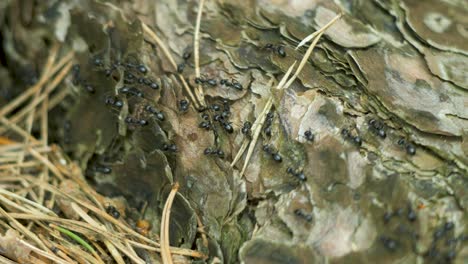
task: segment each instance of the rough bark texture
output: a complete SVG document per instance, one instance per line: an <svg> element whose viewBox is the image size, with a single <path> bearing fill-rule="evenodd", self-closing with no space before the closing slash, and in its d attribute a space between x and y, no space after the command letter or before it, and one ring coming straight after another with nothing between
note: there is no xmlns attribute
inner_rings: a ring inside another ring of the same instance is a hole
<svg viewBox="0 0 468 264"><path fill-rule="evenodd" d="M217 85L203 84L208 109L199 113L190 102L188 111L180 110L181 99L191 101L184 90L176 71L158 45L143 31L142 22L151 27L168 47L176 62L185 65L182 74L192 88L196 86L193 56L185 60L183 54L193 53L193 39L198 2L169 0L99 1L67 1L43 1L37 6L31 1L7 1L0 4L3 47L0 72L0 105L18 95L23 85L34 80L35 65L39 65L49 39L56 39L75 51L79 72L75 71L62 88L72 92L51 116L52 140L59 142L83 167L99 192L109 196L124 195L133 207L148 202L145 218L152 220L154 234L158 234L161 212L172 182L178 181L181 187L172 209L171 244L199 250L211 255L207 262L238 263L449 263L462 263L467 260L468 156L468 8L466 1L406 0L365 0L345 1L309 0L205 1L200 32L200 62L203 79L216 79ZM296 81L283 92L272 89L293 62L303 57L306 48L293 49L302 39L324 25L342 11L344 16L327 31ZM254 122L270 97L274 98L273 110L268 118L244 175L240 174L245 156L233 167L229 166L246 136L241 131L246 121ZM207 245L197 228L197 217L201 219L208 241ZM199 128L207 113L212 129ZM223 150L224 154L203 154L206 148ZM227 79L232 85L220 84L221 79ZM225 125L231 125L235 131L230 134ZM275 152L281 156L282 162L275 161ZM112 169L110 173L103 173L102 166ZM277 47L284 47L284 58ZM138 67L145 64L146 74ZM237 81L243 89L233 87Z"/></svg>

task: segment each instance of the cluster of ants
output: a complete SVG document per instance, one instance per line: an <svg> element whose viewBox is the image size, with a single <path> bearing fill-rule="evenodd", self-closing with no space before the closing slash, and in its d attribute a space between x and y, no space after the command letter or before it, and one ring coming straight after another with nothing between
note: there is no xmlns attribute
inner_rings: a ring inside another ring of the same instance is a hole
<svg viewBox="0 0 468 264"><path fill-rule="evenodd" d="M463 234L457 237L454 236L454 231L455 223L448 221L435 229L430 247L422 256L426 258L432 262L437 263L451 263L454 258L455 259L457 246L468 241L468 236ZM409 205L407 209L402 208L387 212L383 216L383 220L386 225L388 225L390 221L399 221L399 225L395 231L400 239L405 236L409 236L409 239L414 242L420 238L419 234L411 230L411 228L403 224L401 220L406 219L411 224L417 221L417 214ZM386 235L381 235L379 239L387 250L394 253L402 244L399 239Z"/></svg>
<svg viewBox="0 0 468 264"><path fill-rule="evenodd" d="M147 77L148 69L145 65L138 63L114 61L110 67L105 67L103 60L97 57L93 59L92 64L103 72L106 77L114 77L114 72L118 71L123 79L124 86L118 89L118 94L129 97L145 98L144 91L140 88L147 87L154 90L159 88L158 83ZM199 128L213 131L216 138L218 135L218 126L222 128L226 133L231 134L235 130L229 119L231 115L229 101L227 100L222 100L222 104L212 104L200 114L203 120L199 123ZM220 85L232 88L239 91L243 90L243 86L236 80L221 79L219 80L213 78L197 77L194 83L214 87ZM76 85L82 85L87 92L92 93L96 92L94 87L80 77L80 68L78 64L73 67L73 83ZM372 119L367 123L371 126L371 131L380 137L385 139L386 133L382 122ZM265 123L262 128L265 136L271 137L272 133L272 125L274 117L274 112L270 111L267 115ZM148 103L143 109L159 121L164 121L165 117L164 113ZM279 152L272 145L266 145L262 148L276 162L280 163L284 160ZM281 57L287 56L283 45L266 44L263 49L274 52ZM123 108L124 102L117 96L106 96L105 103L116 108ZM302 182L308 180L302 170L295 169L289 166L285 171ZM362 140L360 136L353 136L348 129L342 129L341 134L347 139L351 141L358 146L361 146ZM215 146L206 148L203 154L224 158L224 153L220 148ZM128 124L143 126L149 125L147 119L139 119L131 116L127 116L124 121ZM182 57L184 61L177 66L177 73L183 73L187 62L191 56L191 52L185 51ZM241 133L247 137L251 137L252 122L245 121L241 129ZM178 102L178 108L181 113L188 112L190 104L188 100L183 99ZM401 139L397 144L405 146L408 153L413 155L416 152L414 146ZM177 147L174 143L166 142L162 147L163 151L177 152ZM311 130L304 131L303 137L309 142L313 142L315 137ZM311 221L311 218L301 211L296 211L296 215L306 218L307 221Z"/></svg>
<svg viewBox="0 0 468 264"><path fill-rule="evenodd" d="M384 123L380 121L372 118L368 121L369 129L372 133L378 136L383 139L385 139L387 135L385 129ZM357 146L361 146L362 144L362 138L358 135L354 136L350 131L349 129L345 128L344 127L341 131L341 135L347 140L353 143ZM405 148L407 154L411 155L415 155L416 153L416 148L414 144L410 143L408 143L406 139L402 136L397 142L398 145L404 148Z"/></svg>
<svg viewBox="0 0 468 264"><path fill-rule="evenodd" d="M371 118L368 122L368 123L370 127L370 131L375 134L384 139L386 138L386 134L384 125L381 121ZM407 143L407 140L404 138L400 138L397 142L398 145L404 147L408 155L414 155L416 154L416 150L415 146L411 143Z"/></svg>
<svg viewBox="0 0 468 264"><path fill-rule="evenodd" d="M124 106L124 102L121 97L122 96L129 98L132 97L143 99L145 96L144 89L148 88L154 90L159 89L159 84L151 78L145 76L150 72L147 67L143 64L136 62L124 61L126 62L116 61L112 62L107 67L102 59L98 57L94 57L90 63L96 69L107 77L117 80L123 79L123 86L117 90L118 94L115 96L105 96L104 103L114 108L120 109ZM72 84L83 86L85 91L92 94L96 92L95 87L81 77L80 72L80 65L77 64L72 67ZM142 109L158 121L165 121L165 114L149 103ZM148 120L143 118L139 118L129 115L124 118L125 123L134 126L145 126L149 124ZM162 145L162 150L172 152L176 152L177 148L174 143L168 142ZM181 111L188 111L189 102L184 99L180 101L180 107ZM65 132L70 130L70 121L64 129ZM100 171L96 172L105 173Z"/></svg>

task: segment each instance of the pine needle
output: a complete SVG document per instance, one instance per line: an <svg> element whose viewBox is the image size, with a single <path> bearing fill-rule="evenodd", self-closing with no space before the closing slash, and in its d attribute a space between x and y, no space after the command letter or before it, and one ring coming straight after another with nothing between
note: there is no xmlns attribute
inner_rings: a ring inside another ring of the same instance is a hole
<svg viewBox="0 0 468 264"><path fill-rule="evenodd" d="M323 27L319 30L311 34L310 36L306 37L307 38L313 35L317 35L316 36L314 40L307 50L300 63L294 75L289 79L284 88L288 88L297 77L305 65L306 63L317 43L326 30L342 16L342 14L339 14ZM302 41L298 46L299 48L301 43L303 43ZM304 44L306 43L305 41Z"/></svg>
<svg viewBox="0 0 468 264"><path fill-rule="evenodd" d="M56 225L51 224L50 226L53 228L57 229L57 230L66 235L81 245L89 251L94 254L96 253L96 252L93 247L80 237L72 232L66 229Z"/></svg>
<svg viewBox="0 0 468 264"><path fill-rule="evenodd" d="M261 131L262 126L266 119L267 113L270 111L273 104L273 99L274 98L270 97L265 106L262 112L259 116L254 123L253 127L252 125L253 130L253 134L252 141L249 146L249 147L243 167L241 171L241 175L244 175L244 173L247 167L254 150L256 144ZM289 68L285 75L283 77L279 84L277 85L277 89L282 89L283 86L287 79L291 73L296 63L295 61Z"/></svg>
<svg viewBox="0 0 468 264"><path fill-rule="evenodd" d="M150 36L156 43L161 49L162 51L168 59L176 72L177 70L177 65L174 59L164 43L162 41L151 28L150 28L144 23L142 23L143 28L144 32ZM187 93L190 97L196 108L200 109L200 103L197 99L193 94L187 83L184 78L181 74L177 74L177 76L182 83ZM206 105L202 104L203 108Z"/></svg>
<svg viewBox="0 0 468 264"><path fill-rule="evenodd" d="M198 10L196 23L194 35L194 61L196 77L198 78L201 76L200 73L199 56L200 32L200 27L203 8L204 4L204 0L200 0ZM203 88L201 84L197 84L197 89L196 91L200 101L204 101L204 95Z"/></svg>
<svg viewBox="0 0 468 264"><path fill-rule="evenodd" d="M104 264L104 263L100 257L91 245L79 236L74 233L73 232L62 227L51 224L50 226L53 228L57 229L57 230L66 235L81 245L85 248L90 252L92 253L92 254L96 259L97 263L99 263Z"/></svg>
<svg viewBox="0 0 468 264"><path fill-rule="evenodd" d="M171 264L173 263L170 250L169 238L169 234L170 216L172 204L179 187L179 184L176 182L173 186L165 204L162 215L162 219L160 235L161 243L161 255L163 264Z"/></svg>
<svg viewBox="0 0 468 264"><path fill-rule="evenodd" d="M39 89L56 73L67 63L70 62L74 55L74 52L70 52L60 60L52 69L52 70L47 73L45 77L26 91L20 95L12 101L0 109L0 116L5 116L28 99L30 97Z"/></svg>
<svg viewBox="0 0 468 264"><path fill-rule="evenodd" d="M287 89L297 77L303 68L305 64L310 56L315 46L320 38L328 28L342 16L342 14L339 14L333 19L323 27L319 30L313 33L307 37L302 41L300 43L296 49L305 44L309 41L313 39L314 40L306 52L301 61L293 76L289 79L288 79L291 72L293 68L297 62L297 60L291 65L286 73L281 80L276 89ZM273 104L273 100L271 96L267 102L264 109L255 122L253 126L253 132L254 130L252 141L249 146L249 147L244 165L241 171L241 175L243 175L247 167L252 154L254 150L256 144L264 122L266 118L266 113L269 112ZM237 159L246 150L241 147L241 149L236 156Z"/></svg>

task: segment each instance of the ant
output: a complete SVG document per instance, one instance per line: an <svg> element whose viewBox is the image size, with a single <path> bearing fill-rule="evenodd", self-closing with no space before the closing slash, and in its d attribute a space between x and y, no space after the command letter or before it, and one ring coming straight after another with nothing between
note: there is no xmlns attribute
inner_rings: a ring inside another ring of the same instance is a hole
<svg viewBox="0 0 468 264"><path fill-rule="evenodd" d="M286 53L284 48L285 47L281 45L275 46L274 44L270 43L269 43L264 46L264 49L275 52L280 56L282 57L286 57Z"/></svg>
<svg viewBox="0 0 468 264"><path fill-rule="evenodd" d="M112 171L113 170L109 167L103 166L96 166L95 169L95 171L103 174L110 174Z"/></svg>
<svg viewBox="0 0 468 264"><path fill-rule="evenodd" d="M411 155L415 155L416 154L416 150L415 146L411 143L408 143L405 138L401 137L397 142L398 145L405 147L407 154Z"/></svg>
<svg viewBox="0 0 468 264"><path fill-rule="evenodd" d="M166 151L177 152L177 150L178 150L176 145L173 143L166 143L164 144L163 145L163 150Z"/></svg>
<svg viewBox="0 0 468 264"><path fill-rule="evenodd" d="M148 121L143 119L141 119L139 120L129 116L125 118L125 122L129 124L135 124L139 125L144 126L148 125Z"/></svg>
<svg viewBox="0 0 468 264"><path fill-rule="evenodd" d="M150 105L147 105L145 108L145 110L149 112L154 115L155 115L155 116L159 121L163 121L165 120L165 116L164 116L163 112L162 112L158 110L154 107Z"/></svg>
<svg viewBox="0 0 468 264"><path fill-rule="evenodd" d="M277 151L272 147L269 145L264 145L263 149L266 153L270 154L275 161L279 163L283 162L282 161L282 158L278 151Z"/></svg>
<svg viewBox="0 0 468 264"><path fill-rule="evenodd" d="M251 132L252 125L251 122L247 121L246 122L245 121L241 130L242 134L247 135L245 136L250 136Z"/></svg>
<svg viewBox="0 0 468 264"><path fill-rule="evenodd" d="M191 57L192 53L192 52L187 50L187 51L184 52L182 57L184 57L182 58L186 61L187 60Z"/></svg>
<svg viewBox="0 0 468 264"><path fill-rule="evenodd" d="M142 64L141 64L137 66L138 71L143 74L146 74L148 71L146 67Z"/></svg>
<svg viewBox="0 0 468 264"><path fill-rule="evenodd" d="M375 134L376 134L383 139L386 138L386 133L384 129L384 125L379 121L374 119L370 119L368 122L371 128L371 131Z"/></svg>
<svg viewBox="0 0 468 264"><path fill-rule="evenodd" d="M266 136L271 137L272 133L271 132L271 128L274 116L274 113L271 111L267 113L267 117L265 123L263 131L264 132Z"/></svg>
<svg viewBox="0 0 468 264"><path fill-rule="evenodd" d="M232 124L229 122L223 122L222 124L226 132L230 133L229 134L233 133L234 130Z"/></svg>
<svg viewBox="0 0 468 264"><path fill-rule="evenodd" d="M139 90L133 87L131 87L125 86L121 88L120 87L119 92L123 94L127 94L134 95L140 97L144 97L144 93Z"/></svg>
<svg viewBox="0 0 468 264"><path fill-rule="evenodd" d="M202 77L196 77L195 79L195 83L198 84L207 84L214 87L215 86L217 85L217 81L214 79L206 79Z"/></svg>
<svg viewBox="0 0 468 264"><path fill-rule="evenodd" d="M312 215L308 214L307 214L301 209L295 209L293 213L299 217L304 218L307 222L311 222L313 219Z"/></svg>
<svg viewBox="0 0 468 264"><path fill-rule="evenodd" d="M210 121L202 121L199 125L199 127L204 129L209 130L211 129L211 125L212 126Z"/></svg>
<svg viewBox="0 0 468 264"><path fill-rule="evenodd" d="M183 99L179 101L179 108L181 112L184 112L188 111L189 106L189 102L185 99Z"/></svg>
<svg viewBox="0 0 468 264"><path fill-rule="evenodd" d="M351 140L355 145L360 146L362 145L362 138L359 136L353 136L349 130L345 128L344 127L341 131L341 135L346 139Z"/></svg>
<svg viewBox="0 0 468 264"><path fill-rule="evenodd" d="M103 62L102 59L101 59L97 57L93 59L93 64L98 67L102 67L103 66Z"/></svg>
<svg viewBox="0 0 468 264"><path fill-rule="evenodd" d="M182 74L185 68L185 62L183 62L177 65L177 72L181 74L181 72Z"/></svg>
<svg viewBox="0 0 468 264"><path fill-rule="evenodd" d="M225 86L233 88L240 91L243 90L243 86L238 81L233 79L230 81L226 79L221 79L220 82L221 85L225 85Z"/></svg>
<svg viewBox="0 0 468 264"><path fill-rule="evenodd" d="M106 213L112 216L113 218L118 219L120 217L120 213L114 206L110 205L106 207Z"/></svg>
<svg viewBox="0 0 468 264"><path fill-rule="evenodd" d="M207 155L215 155L219 157L220 158L224 158L224 153L221 149L217 149L207 148L204 150L204 154Z"/></svg>
<svg viewBox="0 0 468 264"><path fill-rule="evenodd" d="M89 84L85 84L84 87L86 91L92 94L94 94L96 92L95 88L91 85Z"/></svg>
<svg viewBox="0 0 468 264"><path fill-rule="evenodd" d="M304 132L304 136L306 139L307 140L311 142L314 141L315 136L314 135L310 129Z"/></svg>
<svg viewBox="0 0 468 264"><path fill-rule="evenodd" d="M294 176L301 181L306 181L307 179L306 177L302 171L298 172L291 167L288 167L286 171L290 174Z"/></svg>

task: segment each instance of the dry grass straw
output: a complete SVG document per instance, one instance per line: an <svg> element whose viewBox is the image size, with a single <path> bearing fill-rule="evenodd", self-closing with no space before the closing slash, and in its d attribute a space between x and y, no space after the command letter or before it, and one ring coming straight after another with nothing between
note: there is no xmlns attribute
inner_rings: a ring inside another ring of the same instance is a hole
<svg viewBox="0 0 468 264"><path fill-rule="evenodd" d="M311 54L318 41L328 28L342 16L342 14L339 14L328 23L320 29L316 31L302 40L296 48L296 49L304 45L308 42L313 39L313 41L307 50L305 54L299 64L293 76L290 79L289 77L294 67L297 62L297 60L289 67L286 73L280 81L276 88L277 89L287 89L297 77L303 68ZM243 175L249 163L250 159L252 155L259 137L261 130L266 118L266 114L270 111L273 104L273 99L271 96L266 103L264 108L260 114L255 121L252 127L253 134L251 142L244 141L234 160L231 164L232 168L241 157L247 148L248 145L248 149L245 161L241 171L241 175Z"/></svg>
<svg viewBox="0 0 468 264"><path fill-rule="evenodd" d="M61 47L54 45L45 63L41 77L38 82L12 101L0 109L0 249L9 248L19 248L23 251L11 250L0 255L0 263L65 263L113 263L124 264L124 255L135 263L144 264L144 260L136 254L135 249L145 250L150 254L164 251L167 255L176 254L196 258L207 258L204 254L193 250L170 247L167 239L162 247L156 237L146 237L133 230L124 218L116 219L105 212L104 198L94 191L86 182L77 164L70 161L58 146L49 146L47 141L48 133L48 112L67 95L67 88L60 85L71 69L73 52L61 56ZM79 219L72 219L57 205L57 201L68 201L71 205L68 209L74 211ZM73 182L76 189L71 192L60 185L65 181ZM165 217L166 221L164 227L168 229L170 207L173 201L168 199L168 205ZM40 126L39 138L33 137L30 132L35 124ZM164 234L168 238L168 230ZM51 98L51 93L57 90ZM13 132L15 141L11 136ZM169 197L173 199L174 194Z"/></svg>
<svg viewBox="0 0 468 264"><path fill-rule="evenodd" d="M166 201L163 211L162 216L162 220L160 233L161 245L161 255L163 264L171 264L173 263L170 250L169 239L169 235L170 215L172 204L179 188L179 184L176 182L173 186Z"/></svg>
<svg viewBox="0 0 468 264"><path fill-rule="evenodd" d="M200 0L198 10L196 23L195 27L194 38L194 58L195 72L197 79L201 76L200 72L199 57L200 36L200 27L203 8L204 4L204 0ZM200 98L203 102L204 100L204 96L203 87L201 84L197 84L197 93L200 101Z"/></svg>
<svg viewBox="0 0 468 264"><path fill-rule="evenodd" d="M142 23L144 32L154 41L156 42L157 46L159 46L164 54L167 58L173 67L174 68L174 72L177 72L177 65L175 61L170 52L164 43L151 28L144 23ZM205 107L206 107L206 105L203 98L198 97L200 96L195 97L195 96L188 85L188 84L182 74L176 73L178 74L176 74L183 86L185 90L194 104L197 109L201 109Z"/></svg>

